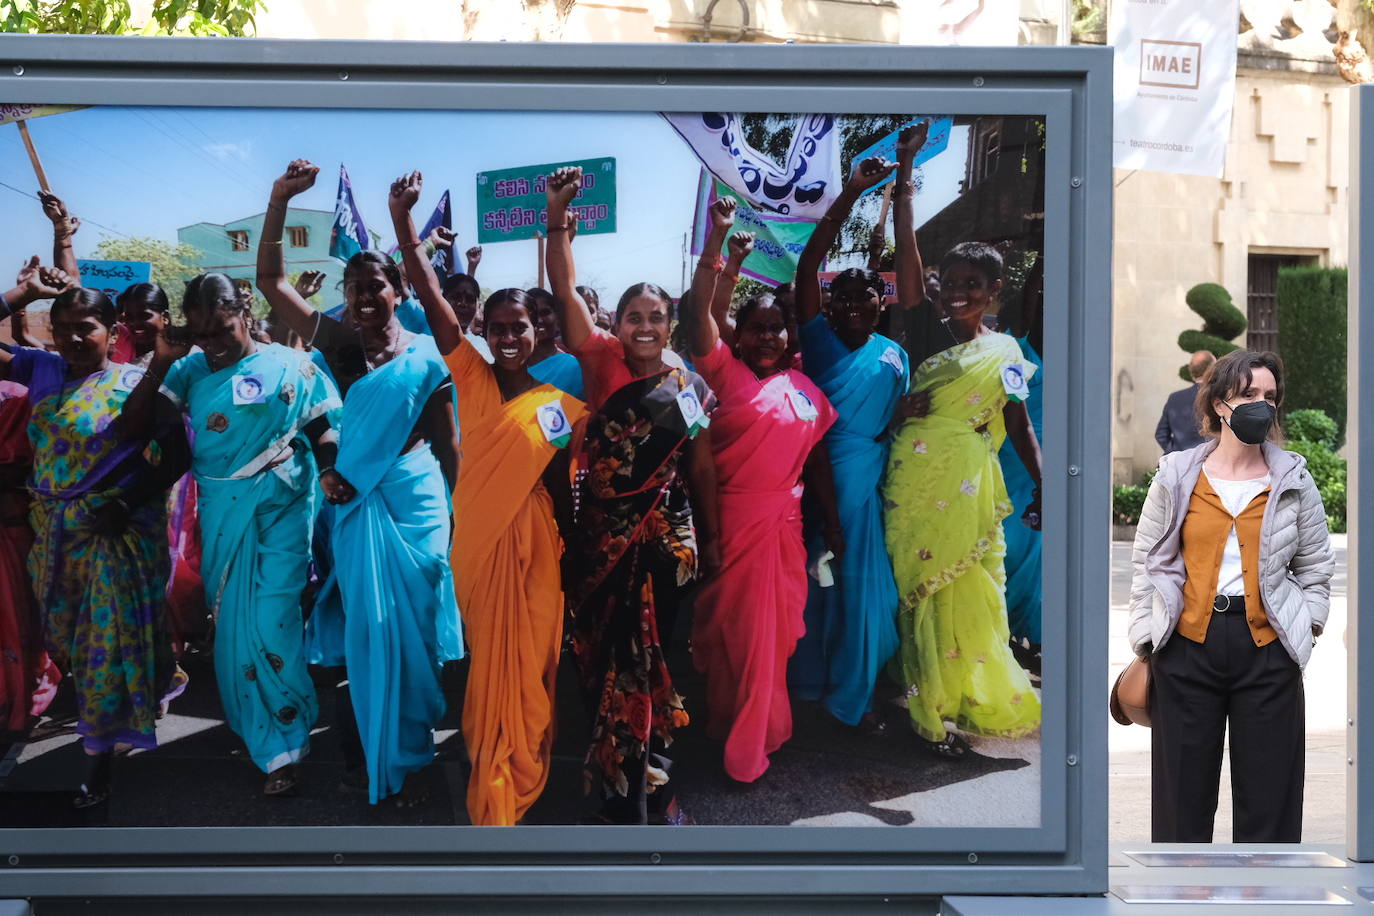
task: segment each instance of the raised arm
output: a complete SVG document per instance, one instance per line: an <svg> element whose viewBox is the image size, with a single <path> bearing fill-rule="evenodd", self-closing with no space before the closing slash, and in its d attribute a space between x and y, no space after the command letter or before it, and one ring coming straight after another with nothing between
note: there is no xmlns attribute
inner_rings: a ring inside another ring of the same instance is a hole
<svg viewBox="0 0 1374 916"><path fill-rule="evenodd" d="M734 223L736 204L734 198L722 197L713 202L709 208L710 228L703 250L694 271L691 290L691 298L694 305L688 316L688 341L693 354L698 357L706 356L713 350L720 337L716 321L712 313L718 284L719 276L724 266L721 252L726 237ZM752 234L740 233L748 237L748 241L752 245Z"/></svg>
<svg viewBox="0 0 1374 916"><path fill-rule="evenodd" d="M476 272L482 258L483 250L480 245L476 245L467 249L465 256L468 276L475 278Z"/></svg>
<svg viewBox="0 0 1374 916"><path fill-rule="evenodd" d="M888 176L896 167L892 162L874 157L855 164L851 177L815 228L799 258L796 277L796 301L799 323L806 323L820 314L821 292L818 274L821 263L860 196Z"/></svg>
<svg viewBox="0 0 1374 916"><path fill-rule="evenodd" d="M915 157L927 139L930 125L927 120L903 130L899 136L897 150L898 164L893 197L894 217L896 284L897 305L904 309L914 308L925 300L924 267L917 243L915 228L914 202L915 190L912 174Z"/></svg>
<svg viewBox="0 0 1374 916"><path fill-rule="evenodd" d="M313 186L320 168L306 160L298 159L291 162L284 173L274 181L267 206L257 257L256 285L270 305L274 318L282 322L306 342L313 344L317 338L320 323L333 320L314 309L289 281L286 276L282 246L282 233L287 211L292 198Z"/></svg>
<svg viewBox="0 0 1374 916"><path fill-rule="evenodd" d="M420 249L423 245L410 212L418 201L423 183L421 172L415 171L397 179L392 184L388 200L394 229L403 258L407 278L416 292L424 308L428 322L438 347L445 355L456 349L463 340L464 331L452 307L442 294L442 286L429 259L421 255Z"/></svg>
<svg viewBox="0 0 1374 916"><path fill-rule="evenodd" d="M121 437L126 440L149 440L157 435L157 409L160 388L168 371L177 360L186 356L190 349L190 343L177 333L169 334L170 328L164 327L158 333L154 346L153 356L143 376L122 406L118 420L118 427Z"/></svg>
<svg viewBox="0 0 1374 916"><path fill-rule="evenodd" d="M40 267L36 255L20 271L14 287L3 293L4 302L12 314L12 327L15 331L15 344L19 346L32 346L36 343L28 338L22 317L27 306L34 302L55 297L74 284L64 271ZM0 345L0 379L8 379L12 354L9 349Z"/></svg>
<svg viewBox="0 0 1374 916"><path fill-rule="evenodd" d="M71 239L79 229L81 220L77 217L69 215L65 203L56 195L50 191L39 190L38 195L45 214L53 224L53 267L63 271L71 277L75 286L80 286L80 274Z"/></svg>
<svg viewBox="0 0 1374 916"><path fill-rule="evenodd" d="M733 348L735 340L735 324L729 313L731 304L743 263L752 251L754 246L754 237L752 233L738 233L730 237L727 243L728 255L713 297L710 307L720 337L728 347Z"/></svg>
<svg viewBox="0 0 1374 916"><path fill-rule="evenodd" d="M577 291L576 271L572 251L572 234L569 230L569 205L581 188L582 171L579 166L558 168L547 180L546 191L548 235L546 250L546 262L551 291L554 297L564 342L569 350L576 351L595 332L596 328L584 299Z"/></svg>

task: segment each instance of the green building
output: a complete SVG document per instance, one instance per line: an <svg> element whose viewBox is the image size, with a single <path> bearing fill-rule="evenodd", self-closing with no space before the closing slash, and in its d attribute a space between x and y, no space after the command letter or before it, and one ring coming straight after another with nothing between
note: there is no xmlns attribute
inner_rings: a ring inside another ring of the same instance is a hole
<svg viewBox="0 0 1374 916"><path fill-rule="evenodd" d="M292 277L309 269L327 273L325 283L315 302L329 309L343 301L342 283L343 263L328 254L334 213L330 211L300 208L288 208L282 239L287 275ZM204 272L220 272L232 278L253 281L255 277L257 251L266 212L259 213L222 224L202 222L177 229L178 242L192 246L201 252L200 267Z"/></svg>

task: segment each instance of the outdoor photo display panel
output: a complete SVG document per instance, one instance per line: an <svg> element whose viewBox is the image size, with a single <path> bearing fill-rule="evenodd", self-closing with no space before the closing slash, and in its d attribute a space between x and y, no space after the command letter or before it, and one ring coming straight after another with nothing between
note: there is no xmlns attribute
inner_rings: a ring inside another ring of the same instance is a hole
<svg viewBox="0 0 1374 916"><path fill-rule="evenodd" d="M21 113L54 195L32 199L33 165L15 127L0 125L9 210L0 263L39 264L49 294L77 284L108 293L38 298L0 331L8 349L0 417L5 474L3 722L10 766L0 776L0 820L8 826L560 825L587 824L1040 827L1041 418L1045 200L1046 119L1035 116L406 111L87 107ZM76 257L80 280L46 271Z"/></svg>

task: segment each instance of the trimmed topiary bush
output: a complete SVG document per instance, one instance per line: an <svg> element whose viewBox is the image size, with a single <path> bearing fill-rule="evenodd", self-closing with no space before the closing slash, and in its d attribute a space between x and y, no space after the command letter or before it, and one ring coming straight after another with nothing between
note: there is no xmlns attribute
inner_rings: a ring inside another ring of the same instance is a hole
<svg viewBox="0 0 1374 916"><path fill-rule="evenodd" d="M1201 330L1185 330L1179 335L1178 344L1186 353L1192 354L1202 350L1209 350L1218 358L1239 348L1232 340L1245 331L1247 324L1246 316L1233 304L1229 292L1219 284L1207 282L1198 284L1189 290L1184 299L1191 310L1203 319L1204 324ZM1193 381L1186 365L1180 368L1180 377L1188 383Z"/></svg>

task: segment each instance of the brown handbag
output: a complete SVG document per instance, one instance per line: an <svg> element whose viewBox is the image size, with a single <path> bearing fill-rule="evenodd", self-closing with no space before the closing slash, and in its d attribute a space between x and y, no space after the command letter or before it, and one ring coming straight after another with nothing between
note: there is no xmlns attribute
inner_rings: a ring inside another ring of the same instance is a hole
<svg viewBox="0 0 1374 916"><path fill-rule="evenodd" d="M1146 727L1151 727L1149 695L1151 674L1149 660L1136 656L1120 674L1110 692L1109 707L1112 718L1121 725L1137 724Z"/></svg>

